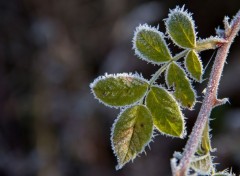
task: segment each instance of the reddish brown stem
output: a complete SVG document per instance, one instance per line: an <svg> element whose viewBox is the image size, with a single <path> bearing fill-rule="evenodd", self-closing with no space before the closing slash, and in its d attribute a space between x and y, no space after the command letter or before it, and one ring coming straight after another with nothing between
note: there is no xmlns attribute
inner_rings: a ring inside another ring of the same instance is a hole
<svg viewBox="0 0 240 176"><path fill-rule="evenodd" d="M207 121L210 116L212 109L216 106L222 104L227 101L222 100L218 100L217 96L218 88L220 80L223 70L226 59L231 45L240 28L240 10L234 18L230 24L225 20L225 38L228 42L223 44L218 50L214 63L211 73L207 88L206 89L206 93L198 116L195 124L192 130L192 132L188 140L184 150L182 159L180 161L178 166L176 167L173 166L173 175L178 176L183 176L187 175L191 160L195 153L197 149L199 143L201 139L204 128Z"/></svg>

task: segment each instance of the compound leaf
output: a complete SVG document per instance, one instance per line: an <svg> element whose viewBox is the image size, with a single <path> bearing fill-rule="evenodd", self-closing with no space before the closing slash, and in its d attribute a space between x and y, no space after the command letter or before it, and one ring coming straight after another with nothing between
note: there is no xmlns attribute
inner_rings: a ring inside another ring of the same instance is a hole
<svg viewBox="0 0 240 176"><path fill-rule="evenodd" d="M149 142L151 138L153 131L153 126L152 117L150 112L145 106L141 105L135 105L135 106L125 109L119 116L119 117L114 124L111 139L114 152L116 155L118 159L118 164L116 168L117 169L121 169L125 164L131 160L133 160L137 155L143 151L145 147Z"/></svg>
<svg viewBox="0 0 240 176"><path fill-rule="evenodd" d="M185 66L187 70L192 78L199 82L201 82L203 71L202 64L198 55L194 50L190 50L187 54L185 58Z"/></svg>
<svg viewBox="0 0 240 176"><path fill-rule="evenodd" d="M195 93L192 87L191 86L190 82L186 75L186 74L182 68L175 62L172 62L168 67L166 74L167 84L169 88L173 86L175 88L174 95L179 102L180 102L182 106L189 108L191 108L194 106L195 102Z"/></svg>
<svg viewBox="0 0 240 176"><path fill-rule="evenodd" d="M165 23L166 25L167 31L169 35L175 44L182 48L195 48L196 44L196 38L194 21L192 19L191 14L190 14L186 11L184 11L184 7L181 8L177 7L177 8L171 11Z"/></svg>
<svg viewBox="0 0 240 176"><path fill-rule="evenodd" d="M166 43L164 39L164 35L155 28L151 27L150 27L145 24L146 25L140 25L136 30L133 40L133 47L135 50L135 54L139 56L140 58L149 62L156 63L161 63L169 61L172 58L170 52Z"/></svg>
<svg viewBox="0 0 240 176"><path fill-rule="evenodd" d="M110 106L119 107L129 105L134 103L141 99L146 93L148 86L148 82L142 78L136 75L126 74L118 74L116 75L110 75L102 76L96 79L90 86L95 96L98 100L106 105Z"/></svg>
<svg viewBox="0 0 240 176"><path fill-rule="evenodd" d="M156 128L161 132L171 136L178 137L182 138L184 134L184 119L182 113L178 104L174 98L169 92L162 88L156 87L151 87L151 89L146 98L146 104L149 109L150 110L153 117L153 121Z"/></svg>

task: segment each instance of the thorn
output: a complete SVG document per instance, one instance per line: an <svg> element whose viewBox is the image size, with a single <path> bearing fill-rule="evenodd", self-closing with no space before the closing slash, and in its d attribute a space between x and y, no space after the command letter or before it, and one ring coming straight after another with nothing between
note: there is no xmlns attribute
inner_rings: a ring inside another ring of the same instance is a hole
<svg viewBox="0 0 240 176"><path fill-rule="evenodd" d="M179 160L183 159L182 158L182 154L180 152L176 152L176 150L173 155L173 157Z"/></svg>
<svg viewBox="0 0 240 176"><path fill-rule="evenodd" d="M172 158L171 161L171 166L172 174L175 175L176 175L177 171L177 159L176 158Z"/></svg>
<svg viewBox="0 0 240 176"><path fill-rule="evenodd" d="M211 152L216 152L217 150L217 148L213 148L212 147Z"/></svg>
<svg viewBox="0 0 240 176"><path fill-rule="evenodd" d="M229 17L227 16L225 16L223 21L225 30L230 28L229 19Z"/></svg>
<svg viewBox="0 0 240 176"><path fill-rule="evenodd" d="M225 16L223 21L225 30L225 36L228 36L230 31L231 27L229 23L229 17L227 16Z"/></svg>
<svg viewBox="0 0 240 176"><path fill-rule="evenodd" d="M229 103L229 99L228 98L225 98L221 99L216 99L213 107L219 106L224 104Z"/></svg>
<svg viewBox="0 0 240 176"><path fill-rule="evenodd" d="M220 29L219 27L215 29L216 33L219 37L224 37L225 33L226 32L222 29Z"/></svg>
<svg viewBox="0 0 240 176"><path fill-rule="evenodd" d="M204 88L204 90L202 92L203 95L207 94L206 93L206 88Z"/></svg>

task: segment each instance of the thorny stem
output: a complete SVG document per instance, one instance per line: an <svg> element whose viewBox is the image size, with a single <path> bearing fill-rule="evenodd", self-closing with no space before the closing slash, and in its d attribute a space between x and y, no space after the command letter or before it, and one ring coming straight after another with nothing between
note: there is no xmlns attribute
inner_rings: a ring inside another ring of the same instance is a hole
<svg viewBox="0 0 240 176"><path fill-rule="evenodd" d="M172 159L172 171L174 176L183 176L187 175L192 157L196 151L199 143L200 142L205 125L210 115L212 110L214 107L225 103L227 99L219 100L217 97L217 92L220 80L223 70L226 59L231 45L235 37L240 29L240 11L239 11L229 25L228 20L227 22L226 17L224 21L225 27L225 39L229 42L223 44L218 50L214 63L211 73L207 88L206 89L206 93L199 113L191 134L188 140L184 150L182 158L180 161L178 166L174 165L174 161L177 159Z"/></svg>

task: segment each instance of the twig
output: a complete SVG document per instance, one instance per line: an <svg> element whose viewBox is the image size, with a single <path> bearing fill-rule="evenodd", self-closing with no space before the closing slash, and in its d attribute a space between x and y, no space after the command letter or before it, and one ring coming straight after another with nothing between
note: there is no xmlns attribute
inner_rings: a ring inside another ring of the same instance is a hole
<svg viewBox="0 0 240 176"><path fill-rule="evenodd" d="M173 165L175 159L172 160L172 171L174 176L183 176L187 175L190 165L191 160L195 153L202 136L203 131L206 123L210 115L213 108L219 105L226 103L227 99L223 99L221 100L217 98L218 87L223 70L226 59L231 45L235 37L240 29L240 10L233 19L229 25L227 18L224 19L225 33L224 37L228 42L223 44L218 50L214 63L211 73L207 88L206 89L206 93L199 113L191 134L188 140L184 150L182 158L180 161L178 166Z"/></svg>

